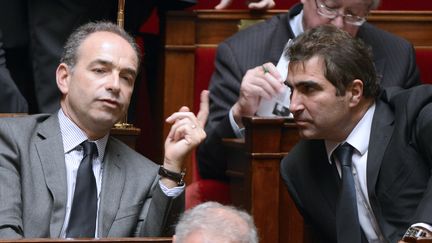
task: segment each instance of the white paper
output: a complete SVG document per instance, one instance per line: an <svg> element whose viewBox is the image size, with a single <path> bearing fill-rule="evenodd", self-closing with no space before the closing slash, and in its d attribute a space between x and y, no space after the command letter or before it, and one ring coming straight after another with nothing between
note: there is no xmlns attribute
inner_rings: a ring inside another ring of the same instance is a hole
<svg viewBox="0 0 432 243"><path fill-rule="evenodd" d="M259 116L268 116L272 117L276 116L289 117L293 117L289 111L291 90L288 86L284 86L284 91L277 96L269 100L262 98L258 110L256 114ZM283 80L286 80L288 74L288 70L289 58L285 57L285 52L283 52L277 64L276 68L281 76ZM284 49L285 50L287 46L291 43L291 38L287 43Z"/></svg>

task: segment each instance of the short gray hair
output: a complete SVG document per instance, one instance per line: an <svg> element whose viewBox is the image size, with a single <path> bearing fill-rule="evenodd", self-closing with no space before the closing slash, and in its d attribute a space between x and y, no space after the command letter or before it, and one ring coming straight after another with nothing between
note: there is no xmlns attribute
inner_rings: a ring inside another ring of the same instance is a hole
<svg viewBox="0 0 432 243"><path fill-rule="evenodd" d="M136 54L139 67L139 61L141 57L141 52L133 37L128 34L124 29L113 23L105 21L99 21L95 22L90 22L79 27L71 34L65 44L61 58L60 62L67 64L69 67L73 68L77 62L77 58L78 50L82 43L87 38L92 34L98 32L109 32L117 35L121 37L129 43L134 50Z"/></svg>
<svg viewBox="0 0 432 243"><path fill-rule="evenodd" d="M215 236L222 238L227 242L244 243L258 243L258 239L257 230L254 224L252 217L246 212L233 207L220 204L216 202L205 202L185 212L180 219L180 220L176 227L175 232L176 243L185 243L186 238L192 233L201 232L206 236L210 237Z"/></svg>

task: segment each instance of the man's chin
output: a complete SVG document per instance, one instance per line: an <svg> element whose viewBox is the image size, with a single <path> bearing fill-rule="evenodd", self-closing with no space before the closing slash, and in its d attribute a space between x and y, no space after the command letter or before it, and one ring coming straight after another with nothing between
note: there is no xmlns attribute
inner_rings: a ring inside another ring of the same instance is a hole
<svg viewBox="0 0 432 243"><path fill-rule="evenodd" d="M311 131L307 129L299 129L299 134L300 138L305 139L314 139L316 138L316 134Z"/></svg>

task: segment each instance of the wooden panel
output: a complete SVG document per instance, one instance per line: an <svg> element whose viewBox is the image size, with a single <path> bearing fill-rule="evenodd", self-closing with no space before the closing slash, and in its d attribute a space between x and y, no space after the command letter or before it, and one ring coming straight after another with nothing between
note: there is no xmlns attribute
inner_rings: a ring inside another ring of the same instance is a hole
<svg viewBox="0 0 432 243"><path fill-rule="evenodd" d="M380 28L409 40L413 45L417 47L432 46L432 11L374 11L368 18L368 22L372 23Z"/></svg>
<svg viewBox="0 0 432 243"><path fill-rule="evenodd" d="M227 148L228 162L228 169L226 173L230 178L230 188L232 201L234 205L244 208L250 212L253 216L258 229L261 242L315 242L310 230L303 224L303 220L290 197L280 177L279 167L280 161L298 141L299 138L297 129L292 121L282 118L272 118L250 117L244 119L245 129L245 140L235 139L225 139L224 142Z"/></svg>
<svg viewBox="0 0 432 243"><path fill-rule="evenodd" d="M196 12L197 34L196 45L216 45L225 39L238 31L240 20L252 20L267 19L275 15L286 13L286 10L271 10L263 13L255 12L250 12L242 10L228 10L222 11L200 10ZM432 46L432 11L385 11L377 10L371 12L368 18L368 22L373 24L385 30L405 38L411 42L416 46Z"/></svg>
<svg viewBox="0 0 432 243"><path fill-rule="evenodd" d="M187 106L193 109L194 83L195 49L195 25L194 20L195 16L193 13L175 12L166 20L165 42L164 59L162 79L159 83L158 93L160 98L160 106L161 112L158 118L162 131L160 141L161 141L160 148L161 160L163 160L163 146L165 139L169 132L171 125L166 123L165 120L168 116L177 111L182 106ZM185 161L185 167L187 172L185 177L185 181L188 185L192 180L192 163L191 156L188 156Z"/></svg>
<svg viewBox="0 0 432 243"><path fill-rule="evenodd" d="M27 113L0 113L0 118L12 117L16 117L28 115Z"/></svg>
<svg viewBox="0 0 432 243"><path fill-rule="evenodd" d="M130 147L135 150L137 138L140 133L141 132L139 128L134 127L126 128L117 128L115 127L111 129L111 135L118 139Z"/></svg>

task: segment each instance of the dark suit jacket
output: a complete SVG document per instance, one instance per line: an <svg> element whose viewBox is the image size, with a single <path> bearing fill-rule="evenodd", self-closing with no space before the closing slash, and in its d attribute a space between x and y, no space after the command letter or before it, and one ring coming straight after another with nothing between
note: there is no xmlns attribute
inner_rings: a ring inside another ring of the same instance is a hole
<svg viewBox="0 0 432 243"><path fill-rule="evenodd" d="M0 120L0 238L17 238L21 237L34 238L59 238L66 212L67 188L65 157L63 151L63 144L57 115L35 115L17 118L4 118ZM175 198L165 196L159 186L158 166L134 151L120 141L110 137L107 144L103 164L102 186L99 205L98 232L100 237L159 236L173 233L174 222L184 207L184 193Z"/></svg>
<svg viewBox="0 0 432 243"><path fill-rule="evenodd" d="M373 119L369 144L367 163L367 184L370 203L381 230L389 242L397 242L411 224L421 222L432 224L432 182L431 178L432 158L432 143L430 139L432 135L432 85L424 85L407 90L392 92L387 91L376 103L376 108ZM338 192L337 175L334 168L329 164L324 142L320 140L301 140L282 161L280 171L283 179L292 197L307 223L311 224L319 234L323 242L336 242L335 214Z"/></svg>
<svg viewBox="0 0 432 243"><path fill-rule="evenodd" d="M226 160L221 142L221 138L235 137L229 122L228 113L230 109L238 99L241 81L247 70L271 61L276 65L288 40L294 37L288 21L302 10L302 5L296 5L286 14L276 16L264 22L253 26L236 34L220 44L217 51L215 70L210 82L210 112L206 128L207 138L198 149L197 155L200 175L204 178L214 178L223 180L227 179L224 173L226 169ZM398 86L406 88L419 84L419 73L416 66L414 49L412 45L403 39L365 23L359 29L358 36L371 46L373 51L375 64L378 72L382 77L381 82L382 86Z"/></svg>

